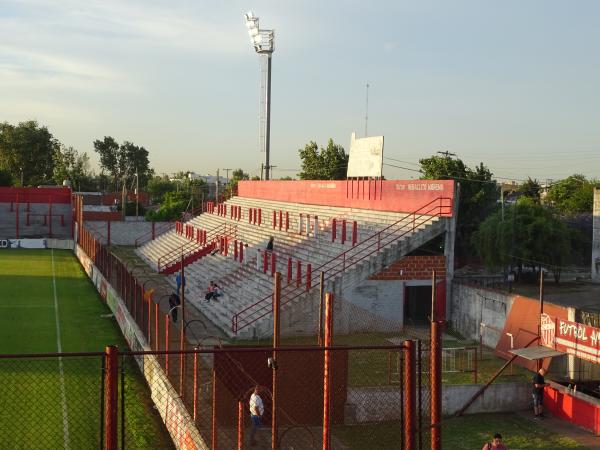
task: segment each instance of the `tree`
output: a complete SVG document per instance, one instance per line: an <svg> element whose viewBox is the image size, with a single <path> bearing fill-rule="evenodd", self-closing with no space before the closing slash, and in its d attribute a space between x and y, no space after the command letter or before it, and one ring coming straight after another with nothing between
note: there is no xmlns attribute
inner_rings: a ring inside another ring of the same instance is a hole
<svg viewBox="0 0 600 450"><path fill-rule="evenodd" d="M41 126L35 121L20 122L17 126L12 125L7 122L0 124L0 169L9 172L13 179L17 181L19 185L28 186L33 186L50 182L53 174L54 153L59 146L58 142L45 126Z"/></svg>
<svg viewBox="0 0 600 450"><path fill-rule="evenodd" d="M115 190L119 190L119 185L122 180L131 180L137 172L139 179L139 184L140 188L144 188L154 173L149 164L148 151L143 147L138 146L128 141L124 141L120 146L115 139L109 136L105 136L103 140L95 140L93 144L95 151L100 155L100 164L103 170L105 170L112 176Z"/></svg>
<svg viewBox="0 0 600 450"><path fill-rule="evenodd" d="M229 182L225 188L225 194L227 197L231 197L232 193L237 191L237 186L239 181L244 180L249 180L250 178L249 174L245 173L241 168L232 171L232 177Z"/></svg>
<svg viewBox="0 0 600 450"><path fill-rule="evenodd" d="M536 203L531 198L521 198L517 203L506 208L503 221L501 212L498 211L482 222L478 230L473 237L473 242L479 254L483 259L487 267L494 268L504 268L510 265L518 268L520 274L524 266L538 267L547 266L551 268L556 282L559 282L562 267L569 262L571 253L571 242L573 235L570 229L554 215L552 211Z"/></svg>
<svg viewBox="0 0 600 450"><path fill-rule="evenodd" d="M0 170L0 186L12 186L13 184L13 178L9 171L5 170Z"/></svg>
<svg viewBox="0 0 600 450"><path fill-rule="evenodd" d="M460 190L456 245L457 255L464 256L472 253L471 240L472 234L478 229L479 225L496 207L498 196L498 191L496 183L492 178L492 172L482 163L472 169L465 165L463 161L457 158L437 156L419 160L421 165L422 179L453 179L460 183Z"/></svg>
<svg viewBox="0 0 600 450"><path fill-rule="evenodd" d="M56 184L61 185L64 180L69 180L74 191L82 191L87 190L87 187L92 185L92 181L93 175L90 170L89 165L89 158L85 152L80 153L72 147L67 147L61 146L54 151L54 158L53 177Z"/></svg>
<svg viewBox="0 0 600 450"><path fill-rule="evenodd" d="M340 180L346 178L347 169L349 156L345 152L344 148L340 144L335 144L333 140L329 139L327 147L319 149L317 143L312 141L305 145L304 149L298 149L302 163L302 170L298 178L305 180L315 179L324 180Z"/></svg>
<svg viewBox="0 0 600 450"><path fill-rule="evenodd" d="M583 212L591 213L593 206L593 192L595 185L597 188L600 184L597 180L588 180L584 175L574 174L550 187L546 200L559 214L571 215Z"/></svg>
<svg viewBox="0 0 600 450"><path fill-rule="evenodd" d="M147 190L153 202L158 203L162 203L166 193L176 191L177 187L174 182L171 182L167 176L155 176L149 180L147 186Z"/></svg>
<svg viewBox="0 0 600 450"><path fill-rule="evenodd" d="M517 190L517 193L524 197L532 199L536 203L540 203L542 189L541 185L537 179L531 179L529 176L528 179L519 186Z"/></svg>

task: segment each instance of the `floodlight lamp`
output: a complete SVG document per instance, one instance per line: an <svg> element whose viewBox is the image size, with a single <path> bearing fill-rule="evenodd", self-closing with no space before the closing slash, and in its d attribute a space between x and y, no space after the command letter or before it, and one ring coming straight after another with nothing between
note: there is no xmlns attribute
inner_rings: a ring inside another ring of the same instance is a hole
<svg viewBox="0 0 600 450"><path fill-rule="evenodd" d="M250 20L254 18L254 13L251 11L247 11L249 12L245 13L245 16L247 20Z"/></svg>
<svg viewBox="0 0 600 450"><path fill-rule="evenodd" d="M259 34L259 32L258 28L252 28L248 30L250 37L253 38Z"/></svg>

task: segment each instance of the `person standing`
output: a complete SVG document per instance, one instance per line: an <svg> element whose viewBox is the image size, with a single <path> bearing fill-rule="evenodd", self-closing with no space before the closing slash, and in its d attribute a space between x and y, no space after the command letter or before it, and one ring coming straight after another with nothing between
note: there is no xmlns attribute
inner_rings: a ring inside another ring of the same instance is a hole
<svg viewBox="0 0 600 450"><path fill-rule="evenodd" d="M272 236L270 236L269 240L266 246L266 250L270 252L274 251L273 250L274 244L274 237Z"/></svg>
<svg viewBox="0 0 600 450"><path fill-rule="evenodd" d="M178 272L176 276L177 292L178 296L182 294L181 288L185 288L185 280L183 276L182 275L182 271Z"/></svg>
<svg viewBox="0 0 600 450"><path fill-rule="evenodd" d="M179 295L175 293L172 293L169 298L169 302L170 310L173 322L176 323L177 321L177 311L180 305L181 304Z"/></svg>
<svg viewBox="0 0 600 450"><path fill-rule="evenodd" d="M482 450L508 450L508 449L502 442L502 435L498 433L497 432L494 436L494 437L492 442L488 442L483 446Z"/></svg>
<svg viewBox="0 0 600 450"><path fill-rule="evenodd" d="M256 445L255 435L257 430L262 426L262 416L264 412L264 407L263 402L259 394L259 387L257 386L254 390L250 398L249 404L249 408L251 417L252 425L252 429L250 437L250 445L252 446Z"/></svg>
<svg viewBox="0 0 600 450"><path fill-rule="evenodd" d="M537 373L533 377L533 390L532 397L533 395L534 413L536 419L543 419L543 397L544 387L549 385L545 381L544 375L546 374L546 369L540 368Z"/></svg>

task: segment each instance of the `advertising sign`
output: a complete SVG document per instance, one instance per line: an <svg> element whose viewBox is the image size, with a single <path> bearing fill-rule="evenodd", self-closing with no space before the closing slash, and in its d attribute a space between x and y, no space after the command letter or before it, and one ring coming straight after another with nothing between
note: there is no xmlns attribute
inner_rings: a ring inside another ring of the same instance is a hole
<svg viewBox="0 0 600 450"><path fill-rule="evenodd" d="M0 249L16 248L33 249L43 249L47 248L46 239L0 239Z"/></svg>
<svg viewBox="0 0 600 450"><path fill-rule="evenodd" d="M384 137L378 136L356 139L355 133L352 133L350 147L349 159L347 173L347 178L359 177L357 178L366 177L381 178L382 173Z"/></svg>
<svg viewBox="0 0 600 450"><path fill-rule="evenodd" d="M541 345L573 355L582 359L596 363L600 363L600 328L591 327L583 324L557 318L553 318L546 314L541 314Z"/></svg>

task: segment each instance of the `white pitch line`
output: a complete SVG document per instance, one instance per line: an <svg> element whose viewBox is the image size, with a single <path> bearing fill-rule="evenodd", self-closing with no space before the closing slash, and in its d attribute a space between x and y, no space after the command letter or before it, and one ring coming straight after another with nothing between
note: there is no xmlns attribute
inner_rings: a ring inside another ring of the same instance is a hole
<svg viewBox="0 0 600 450"><path fill-rule="evenodd" d="M70 441L67 406L63 365L62 357L59 357L60 386L63 421L63 428L64 446L65 450L70 450ZM58 353L62 353L61 336L59 320L59 316L58 301L56 285L54 262L53 253L53 249L51 249L52 275L54 299L55 318L57 337L57 343Z"/></svg>

